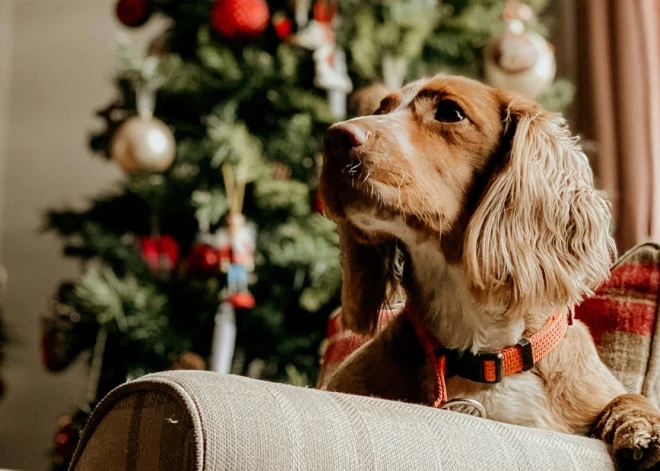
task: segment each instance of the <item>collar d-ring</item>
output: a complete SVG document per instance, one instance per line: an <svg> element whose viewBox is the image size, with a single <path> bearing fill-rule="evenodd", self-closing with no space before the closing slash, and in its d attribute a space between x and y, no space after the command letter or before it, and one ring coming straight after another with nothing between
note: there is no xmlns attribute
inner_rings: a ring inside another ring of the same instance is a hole
<svg viewBox="0 0 660 471"><path fill-rule="evenodd" d="M473 409L472 413L467 414L477 416L483 418L487 418L487 414L485 409L483 405L479 402L473 399L464 399L458 398L456 399L452 399L448 401L443 405L439 408L447 410L451 410L455 408L462 408L467 407ZM458 412L463 412L459 410Z"/></svg>

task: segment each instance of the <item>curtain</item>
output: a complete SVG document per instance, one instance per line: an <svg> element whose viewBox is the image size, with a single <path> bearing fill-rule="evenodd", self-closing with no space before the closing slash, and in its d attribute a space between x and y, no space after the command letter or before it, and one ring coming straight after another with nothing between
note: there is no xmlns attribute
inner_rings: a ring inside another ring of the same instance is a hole
<svg viewBox="0 0 660 471"><path fill-rule="evenodd" d="M660 0L577 0L578 66L578 89L577 116L583 136L596 141L598 160L596 164L599 184L611 200L615 224L614 233L619 251L624 251L636 244L650 240L660 242Z"/></svg>

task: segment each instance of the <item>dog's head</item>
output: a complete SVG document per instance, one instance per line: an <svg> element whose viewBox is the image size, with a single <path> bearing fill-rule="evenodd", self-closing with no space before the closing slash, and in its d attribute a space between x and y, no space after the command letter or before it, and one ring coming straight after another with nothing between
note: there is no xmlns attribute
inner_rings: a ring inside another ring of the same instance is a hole
<svg viewBox="0 0 660 471"><path fill-rule="evenodd" d="M327 133L321 188L328 215L338 224L343 266L342 302L345 321L350 328L360 332L372 332L392 279L396 240L411 244L416 239L438 238L437 247L450 263L461 263L473 296L479 303L516 309L528 309L538 306L564 306L577 302L607 277L614 244L608 234L610 218L607 202L595 191L588 162L560 116L551 114L526 99L464 78L441 76L428 80L420 80L385 96L374 114L333 125Z"/></svg>

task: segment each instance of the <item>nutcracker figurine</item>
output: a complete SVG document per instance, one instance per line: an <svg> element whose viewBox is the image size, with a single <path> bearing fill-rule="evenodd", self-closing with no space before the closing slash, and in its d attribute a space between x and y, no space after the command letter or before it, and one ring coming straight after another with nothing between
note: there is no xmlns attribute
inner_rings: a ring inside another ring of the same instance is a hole
<svg viewBox="0 0 660 471"><path fill-rule="evenodd" d="M244 158L238 162L236 172L228 161L223 164L222 169L229 208L229 212L226 219L226 226L208 238L211 246L216 247L219 267L227 277L227 289L219 294L220 304L216 313L210 367L214 372L231 373L236 334L235 309L252 309L256 301L248 289L249 275L254 269L254 252L256 244L256 228L252 225L248 224L242 212L248 165Z"/></svg>
<svg viewBox="0 0 660 471"><path fill-rule="evenodd" d="M296 14L299 30L286 38L289 42L312 51L315 64L315 77L314 82L317 87L328 91L328 97L330 109L334 116L339 119L343 119L346 114L346 96L354 89L346 68L346 57L344 51L337 47L335 30L338 6L336 0L315 0L313 10L314 18L310 21L306 21L307 8L311 2L303 1L297 2Z"/></svg>
<svg viewBox="0 0 660 471"><path fill-rule="evenodd" d="M225 243L220 248L221 269L227 274L227 299L234 307L248 309L254 307L255 301L248 288L248 274L254 270L254 243L252 234L246 223L245 217L242 213L230 212L227 218L227 236L224 241Z"/></svg>

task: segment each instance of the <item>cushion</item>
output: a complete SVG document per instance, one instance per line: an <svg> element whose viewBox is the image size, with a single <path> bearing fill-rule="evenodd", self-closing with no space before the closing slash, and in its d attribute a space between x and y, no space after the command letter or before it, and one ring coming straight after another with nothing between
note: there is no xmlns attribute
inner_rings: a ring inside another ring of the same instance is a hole
<svg viewBox="0 0 660 471"><path fill-rule="evenodd" d="M576 317L588 326L594 338L600 357L629 392L645 394L655 405L660 406L660 371L657 328L658 302L660 291L660 248L657 244L647 243L635 247L622 256L612 268L610 279L598 289L593 297L587 299L576 307Z"/></svg>
<svg viewBox="0 0 660 471"><path fill-rule="evenodd" d="M635 247L622 256L612 268L610 278L589 298L576 307L576 317L589 327L603 361L629 392L642 393L660 407L660 362L658 326L656 320L658 313L658 297L660 293L660 245L647 243ZM368 341L366 337L358 335L344 328L341 321L341 310L339 309L330 316L327 337L322 347L321 372L317 387L325 387L332 374L345 358L361 345ZM399 312L401 308L381 312L379 325L381 329Z"/></svg>

